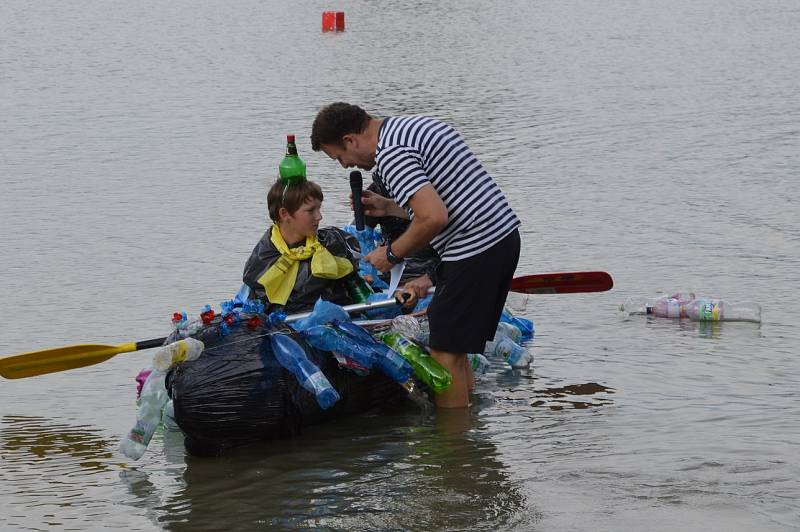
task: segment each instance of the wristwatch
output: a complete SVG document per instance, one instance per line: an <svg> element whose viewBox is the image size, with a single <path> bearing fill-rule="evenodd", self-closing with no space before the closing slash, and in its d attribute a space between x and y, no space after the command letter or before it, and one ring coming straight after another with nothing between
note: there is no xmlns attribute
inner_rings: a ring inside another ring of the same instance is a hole
<svg viewBox="0 0 800 532"><path fill-rule="evenodd" d="M404 261L403 260L403 259L398 257L393 253L391 248L391 244L389 244L388 246L387 244L386 255L387 259L392 265L396 265Z"/></svg>

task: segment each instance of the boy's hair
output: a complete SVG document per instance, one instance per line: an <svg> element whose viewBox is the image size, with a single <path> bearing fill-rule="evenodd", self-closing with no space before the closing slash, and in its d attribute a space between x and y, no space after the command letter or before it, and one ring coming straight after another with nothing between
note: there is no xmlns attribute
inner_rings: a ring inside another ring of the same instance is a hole
<svg viewBox="0 0 800 532"><path fill-rule="evenodd" d="M323 202L323 194L320 186L312 181L304 181L298 184L284 185L279 179L271 187L267 196L267 200L269 215L272 221L277 223L279 220L279 211L281 207L285 207L290 214L294 214L303 204L307 199L316 199Z"/></svg>
<svg viewBox="0 0 800 532"><path fill-rule="evenodd" d="M363 132L372 118L368 113L358 106L342 102L335 102L324 107L319 111L312 125L311 143L313 151L320 151L323 144L341 146L343 135Z"/></svg>

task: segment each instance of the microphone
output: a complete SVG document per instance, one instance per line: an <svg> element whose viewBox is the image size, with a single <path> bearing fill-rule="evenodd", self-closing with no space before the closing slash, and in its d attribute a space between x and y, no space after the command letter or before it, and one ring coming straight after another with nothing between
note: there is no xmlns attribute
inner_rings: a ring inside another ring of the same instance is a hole
<svg viewBox="0 0 800 532"><path fill-rule="evenodd" d="M360 171L352 171L350 174L350 186L352 194L353 207L355 220L356 229L360 231L365 230L363 206L361 201L363 181L362 180L362 175Z"/></svg>

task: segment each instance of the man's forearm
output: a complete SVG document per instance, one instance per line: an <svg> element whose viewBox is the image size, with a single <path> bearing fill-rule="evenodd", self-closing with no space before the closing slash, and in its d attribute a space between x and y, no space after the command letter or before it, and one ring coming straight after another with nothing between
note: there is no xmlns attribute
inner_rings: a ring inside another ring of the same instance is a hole
<svg viewBox="0 0 800 532"><path fill-rule="evenodd" d="M415 217L404 233L394 241L392 243L392 252L399 257L405 257L429 244L432 239L443 229L444 225L431 221L422 220Z"/></svg>

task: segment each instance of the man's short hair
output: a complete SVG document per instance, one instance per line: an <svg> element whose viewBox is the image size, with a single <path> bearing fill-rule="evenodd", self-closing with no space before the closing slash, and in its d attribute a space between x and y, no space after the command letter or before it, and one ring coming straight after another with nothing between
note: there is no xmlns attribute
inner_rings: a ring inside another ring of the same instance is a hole
<svg viewBox="0 0 800 532"><path fill-rule="evenodd" d="M313 151L320 151L322 145L343 145L342 137L348 134L354 134L361 133L366 130L368 124L372 117L367 113L361 107L343 102L335 102L324 107L319 111L312 125L311 143Z"/></svg>
<svg viewBox="0 0 800 532"><path fill-rule="evenodd" d="M293 215L307 200L312 199L323 201L323 194L321 188L317 183L310 181L304 181L300 183L288 185L284 185L279 179L271 187L267 196L267 200L269 215L272 221L277 223L279 220L279 211L281 207L286 208L289 213Z"/></svg>

